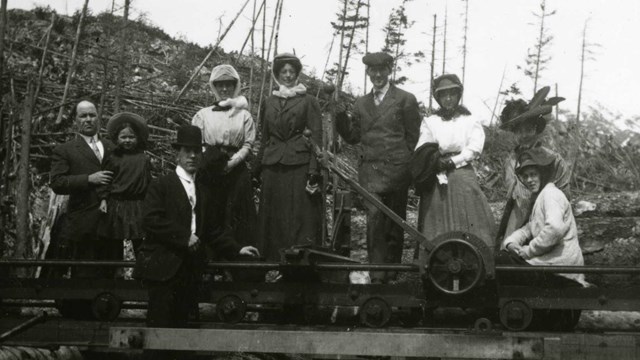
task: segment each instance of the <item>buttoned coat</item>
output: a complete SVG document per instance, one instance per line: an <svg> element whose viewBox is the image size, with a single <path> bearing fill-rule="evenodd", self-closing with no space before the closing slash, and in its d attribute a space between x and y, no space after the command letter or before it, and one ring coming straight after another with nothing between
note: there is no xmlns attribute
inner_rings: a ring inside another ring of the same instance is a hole
<svg viewBox="0 0 640 360"><path fill-rule="evenodd" d="M304 94L286 99L279 98L273 95L267 98L261 112L262 139L258 157L259 165L273 165L279 163L285 165L299 165L309 163L309 173L318 173L317 161L307 140L303 134L305 129L311 130L311 137L316 144L320 145L322 140L322 128L320 107L316 99L312 96Z"/></svg>
<svg viewBox="0 0 640 360"><path fill-rule="evenodd" d="M357 99L351 116L338 114L336 124L338 132L347 143L353 144L360 143L359 164L359 182L368 191L376 193L386 193L408 185L411 181L410 168L410 160L418 139L421 120L417 101L414 95L391 85L380 104L376 106L372 92Z"/></svg>
<svg viewBox="0 0 640 360"><path fill-rule="evenodd" d="M158 281L166 281L173 277L184 262L189 260L191 264L196 266L203 265L205 259L204 246L200 246L198 251L189 252L188 245L191 234L191 223L192 209L186 192L176 172L172 171L151 184L145 198L144 209L143 227L147 235L140 249L134 272L134 278ZM196 218L196 229L195 234L201 239L201 244L211 246L215 252L223 254L237 254L241 248L233 240L232 234L224 229L223 220L219 218L217 208L224 205L217 203L211 196L206 187L196 180L196 206L194 211Z"/></svg>
<svg viewBox="0 0 640 360"><path fill-rule="evenodd" d="M89 175L102 170L102 165L89 145L80 135L75 138L54 148L52 156L50 188L57 194L70 196L67 209L67 219L62 228L61 235L63 239L73 241L81 239L92 239L88 235L95 233L102 215L99 210L100 199L97 192L98 186L88 182ZM103 163L108 159L114 147L113 143L107 140L101 139L104 148Z"/></svg>

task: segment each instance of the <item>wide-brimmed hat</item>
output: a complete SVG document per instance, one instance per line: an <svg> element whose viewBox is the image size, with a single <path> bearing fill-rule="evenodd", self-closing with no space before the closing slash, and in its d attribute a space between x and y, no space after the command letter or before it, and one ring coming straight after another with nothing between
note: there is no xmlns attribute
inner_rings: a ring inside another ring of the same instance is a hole
<svg viewBox="0 0 640 360"><path fill-rule="evenodd" d="M528 104L523 100L509 101L501 113L500 119L501 123L500 128L513 132L516 127L526 122L531 122L535 124L537 134L541 133L546 126L548 120L546 116L552 112L553 106L566 99L562 97L553 97L546 99L550 89L549 85L537 91L536 93Z"/></svg>
<svg viewBox="0 0 640 360"><path fill-rule="evenodd" d="M385 66L389 68L393 67L394 58L390 54L383 52L377 52L373 53L366 53L362 59L363 63L368 66Z"/></svg>
<svg viewBox="0 0 640 360"><path fill-rule="evenodd" d="M438 104L442 106L438 98L438 92L449 89L459 89L461 95L463 91L463 86L460 80L457 75L453 74L444 74L437 77L432 80L432 88L433 90L432 95Z"/></svg>
<svg viewBox="0 0 640 360"><path fill-rule="evenodd" d="M109 137L112 141L116 141L118 136L117 132L120 128L121 124L125 123L129 123L133 127L136 134L138 138L138 141L143 143L147 141L148 137L148 133L147 122L143 117L134 113L128 112L122 112L114 115L108 120L107 127L107 132Z"/></svg>
<svg viewBox="0 0 640 360"><path fill-rule="evenodd" d="M184 125L179 128L177 132L177 138L175 142L171 144L174 148L181 147L199 147L203 146L202 136L202 132L200 128L196 126L192 125Z"/></svg>
<svg viewBox="0 0 640 360"><path fill-rule="evenodd" d="M552 154L540 147L535 147L522 152L517 158L515 170L516 174L520 174L523 169L529 166L537 166L543 171L547 170L550 166L554 164L555 158Z"/></svg>

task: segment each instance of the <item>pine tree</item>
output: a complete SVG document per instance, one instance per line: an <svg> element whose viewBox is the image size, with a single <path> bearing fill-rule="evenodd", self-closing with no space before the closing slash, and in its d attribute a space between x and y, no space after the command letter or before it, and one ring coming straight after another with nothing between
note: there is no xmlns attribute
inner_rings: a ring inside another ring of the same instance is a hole
<svg viewBox="0 0 640 360"><path fill-rule="evenodd" d="M537 92L538 80L539 82L541 72L546 69L546 64L551 60L550 56L546 55L548 47L553 39L553 36L548 34L548 30L545 22L549 17L554 15L556 11L548 11L546 4L546 0L542 0L539 6L540 8L540 12L532 14L539 20L539 31L536 43L532 48L529 48L526 60L526 66L524 70L525 75L531 78L534 82L533 93Z"/></svg>
<svg viewBox="0 0 640 360"><path fill-rule="evenodd" d="M338 61L334 63L332 68L326 71L327 79L337 83L339 89L340 89L345 77L348 73L348 64L352 53L362 53L361 48L365 41L361 30L368 28L368 17L364 15L366 12L365 7L368 7L368 3L363 0L340 0L340 11L336 14L337 20L331 24L336 34L340 35L340 39Z"/></svg>
<svg viewBox="0 0 640 360"><path fill-rule="evenodd" d="M419 62L424 56L423 52L409 53L405 52L406 37L405 36L406 31L413 25L414 21L409 21L406 11L406 5L410 0L403 0L400 6L392 10L387 23L383 29L385 36L384 44L382 51L388 53L394 57L394 65L391 76L393 84L402 84L408 79L404 76L397 76L404 66L409 66L414 62Z"/></svg>

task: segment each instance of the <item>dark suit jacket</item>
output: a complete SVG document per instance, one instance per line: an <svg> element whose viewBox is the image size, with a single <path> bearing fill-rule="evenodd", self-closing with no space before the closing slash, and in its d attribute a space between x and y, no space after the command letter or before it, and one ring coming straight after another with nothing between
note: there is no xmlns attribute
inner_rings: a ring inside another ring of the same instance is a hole
<svg viewBox="0 0 640 360"><path fill-rule="evenodd" d="M371 192L382 193L398 190L399 187L406 186L411 182L410 170L410 159L418 139L421 120L417 101L414 95L391 85L381 104L376 107L372 92L357 99L354 105L353 114L349 117L339 113L336 120L337 132L350 144L360 143L359 176L359 181L361 185Z"/></svg>
<svg viewBox="0 0 640 360"><path fill-rule="evenodd" d="M63 195L69 195L67 214L67 222L63 225L61 237L67 240L91 239L85 235L95 234L101 215L99 208L100 200L97 193L98 186L88 183L88 175L101 170L101 164L91 148L82 137L78 136L76 138L54 148L52 157L50 186L55 193ZM109 141L101 138L104 149L103 164L108 158L115 146Z"/></svg>
<svg viewBox="0 0 640 360"><path fill-rule="evenodd" d="M197 267L204 264L205 257L204 246L211 246L215 252L228 256L239 252L240 246L234 242L231 232L224 228L223 222L218 218L216 208L220 205L211 196L206 187L196 181L196 235L201 239L201 245L198 251L192 253L187 249L191 233L191 206L183 186L175 170L153 182L149 188L145 197L143 227L147 235L140 249L133 275L138 279L144 279L158 281L166 281L174 276L185 260Z"/></svg>
<svg viewBox="0 0 640 360"><path fill-rule="evenodd" d="M279 163L286 165L299 165L309 163L309 173L318 173L317 160L312 151L307 140L303 135L303 130L308 129L312 131L311 137L316 144L321 145L322 137L322 124L320 108L316 99L309 95L300 95L284 100L273 95L266 99L261 112L261 144L257 159L259 165L271 165Z"/></svg>

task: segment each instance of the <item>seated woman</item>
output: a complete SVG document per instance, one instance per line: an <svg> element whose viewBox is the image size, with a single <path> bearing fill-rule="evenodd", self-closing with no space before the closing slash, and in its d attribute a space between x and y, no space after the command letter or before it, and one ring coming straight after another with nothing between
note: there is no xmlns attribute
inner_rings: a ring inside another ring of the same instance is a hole
<svg viewBox="0 0 640 360"><path fill-rule="evenodd" d="M498 256L497 262L524 263L535 265L579 266L584 265L582 253L578 240L576 222L572 212L570 203L564 193L556 187L551 178L555 158L539 148L534 148L521 153L516 166L516 173L519 179L532 194L533 207L527 224L514 232L505 239L503 246L509 252L509 256ZM544 280L546 285L550 285L550 281L567 286L586 286L583 274L556 274L563 278L549 277ZM520 283L525 279L521 276ZM572 280L567 284L566 279ZM542 280L538 276L535 280Z"/></svg>

